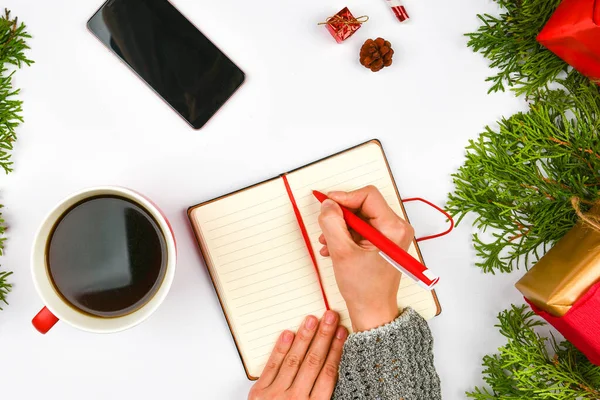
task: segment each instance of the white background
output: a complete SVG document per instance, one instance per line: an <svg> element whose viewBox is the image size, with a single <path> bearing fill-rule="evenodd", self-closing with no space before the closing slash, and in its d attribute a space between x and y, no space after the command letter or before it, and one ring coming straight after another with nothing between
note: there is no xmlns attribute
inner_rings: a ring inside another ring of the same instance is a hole
<svg viewBox="0 0 600 400"><path fill-rule="evenodd" d="M15 173L0 179L0 200L9 229L2 266L15 271L9 305L0 314L0 383L3 398L12 400L42 398L67 400L124 399L244 399L251 385L246 378L212 286L192 236L185 213L186 207L256 182L375 137L382 140L400 189L404 197L421 196L443 205L452 186L451 175L462 164L467 141L500 118L524 109L526 104L509 93L488 95L485 78L491 74L487 61L467 48L464 33L478 28L477 13L498 11L490 0L405 0L411 21L400 25L382 0L283 0L243 1L173 0L174 4L246 72L248 81L222 110L200 132L191 129L86 30L85 23L100 5L101 0L7 0L2 3L26 22L32 35L30 56L37 63L17 73L14 83L23 90L25 124L20 127L13 157ZM60 322L47 336L39 335L29 322L42 305L34 289L29 272L29 253L34 233L47 212L70 193L86 187L106 184L124 185L148 195L162 208L174 226L180 256L174 283L166 302L147 322L128 331L110 335L89 335ZM442 277L438 292L444 312L430 323L435 337L435 357L445 399L462 399L465 391L481 383L481 358L505 342L494 326L497 313L522 299L513 286L521 273L500 276L484 275L474 266L475 258L471 243L472 215L449 237L421 244L427 264ZM358 64L358 53L363 40L380 36L390 40L396 51L392 67L374 74ZM319 22L348 5L355 16L366 14L372 18L354 36L339 46ZM430 234L444 228L444 219L417 204L406 206L419 235Z"/></svg>

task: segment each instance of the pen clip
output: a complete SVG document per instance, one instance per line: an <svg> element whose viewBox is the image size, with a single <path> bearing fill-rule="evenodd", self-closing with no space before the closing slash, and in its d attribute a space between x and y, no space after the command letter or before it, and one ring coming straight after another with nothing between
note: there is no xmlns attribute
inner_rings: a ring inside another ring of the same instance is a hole
<svg viewBox="0 0 600 400"><path fill-rule="evenodd" d="M427 269L422 273L433 282L429 285L427 285L419 279L412 274L398 263L396 262L386 254L380 250L379 255L395 268L410 278L417 283L422 287L427 290L432 290L439 281L439 277Z"/></svg>

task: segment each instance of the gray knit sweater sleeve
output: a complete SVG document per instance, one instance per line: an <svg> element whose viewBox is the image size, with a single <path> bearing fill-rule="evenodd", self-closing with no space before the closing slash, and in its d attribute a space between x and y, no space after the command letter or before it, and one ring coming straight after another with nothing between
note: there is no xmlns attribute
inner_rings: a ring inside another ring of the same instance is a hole
<svg viewBox="0 0 600 400"><path fill-rule="evenodd" d="M351 334L345 344L339 372L339 378L333 400L437 400L441 399L440 381L433 364L433 339L426 321L411 308L407 308L396 320L384 326L370 331Z"/></svg>

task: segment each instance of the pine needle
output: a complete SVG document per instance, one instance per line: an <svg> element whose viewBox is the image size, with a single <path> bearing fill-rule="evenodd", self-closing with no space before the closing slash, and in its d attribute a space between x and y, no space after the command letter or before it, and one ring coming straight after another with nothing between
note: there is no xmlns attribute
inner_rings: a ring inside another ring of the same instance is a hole
<svg viewBox="0 0 600 400"><path fill-rule="evenodd" d="M25 65L30 66L33 62L25 56L25 51L29 49L25 40L31 37L26 31L26 26L16 18L12 19L9 11L5 9L5 14L0 17L0 167L7 173L12 171L11 153L13 149L13 144L16 140L16 129L23 121L22 114L22 102L16 99L20 89L14 89L12 79L15 72L14 68L20 68ZM12 272L0 271L0 303L8 304L6 298L12 287L8 280ZM0 213L0 256L3 255L5 226ZM9 65L14 69L9 73Z"/></svg>
<svg viewBox="0 0 600 400"><path fill-rule="evenodd" d="M17 18L11 19L9 10L5 10L5 15L0 18L0 165L7 174L12 171L11 153L13 149L13 144L17 139L15 130L23 121L22 114L22 102L15 98L21 90L13 88L12 79L15 71L9 72L9 65L20 68L24 65L30 66L33 62L25 56L25 50L29 49L25 40L31 37L26 31L26 27L23 23L19 23Z"/></svg>
<svg viewBox="0 0 600 400"><path fill-rule="evenodd" d="M502 119L496 127L489 127L468 145L465 164L453 175L456 190L449 195L448 209L461 221L468 212L478 214L474 225L481 231L491 231L472 236L480 261L476 264L486 272L509 272L521 266L529 267L575 224L578 212L583 213L600 198L600 95L599 88L538 43L535 38L562 0L495 0L504 12L500 16L479 15L482 25L477 32L469 34L469 46L492 61L491 65L498 72L487 80L492 82L491 93L509 87L518 95L524 94L531 102L529 111ZM553 338L542 337L536 331L543 323L523 306L514 306L498 315L500 332L509 340L497 353L483 358L485 387L477 387L466 396L478 400L503 399L523 400L538 399L575 400L600 399L600 367L592 365L586 357L567 341L559 343Z"/></svg>
<svg viewBox="0 0 600 400"><path fill-rule="evenodd" d="M600 142L598 138L600 95L596 86L536 41L537 36L562 0L495 0L502 10L499 16L479 15L482 25L477 32L467 34L469 46L492 61L491 66L498 72L487 79L493 83L490 92L504 90L507 85L518 95L524 94L531 103L529 112L502 119L496 127L487 127L477 140L470 140L465 163L454 176L455 192L449 195L449 208L460 220L470 211L478 214L475 225L481 231L490 231L473 235L474 246L480 261L475 263L486 272L509 272L521 266L529 267L573 226L578 218L570 202L573 197L581 198L583 204L598 200L600 189L599 169L600 163Z"/></svg>
<svg viewBox="0 0 600 400"><path fill-rule="evenodd" d="M11 291L12 285L7 282L7 278L13 273L11 272L6 272L0 271L0 310L2 310L1 303L8 304L6 299L7 293ZM4 248L4 243L5 237L4 239L5 227L3 218L2 220L2 215L0 212L0 256L4 255L3 254ZM2 207L0 204L0 208Z"/></svg>
<svg viewBox="0 0 600 400"><path fill-rule="evenodd" d="M469 142L465 163L453 176L456 190L449 195L448 210L460 220L470 211L478 214L474 225L482 231L491 228L492 240L485 240L478 233L473 236L474 245L480 260L475 264L488 273L509 272L521 266L529 267L545 253L545 249L566 234L578 219L571 202L572 197L579 197L584 205L600 200L600 94L597 86L574 76L561 82L564 88L539 93L527 113L520 113L500 121L497 128L488 127L478 138Z"/></svg>
<svg viewBox="0 0 600 400"><path fill-rule="evenodd" d="M471 392L467 392L467 397L480 400L499 399L528 400L535 399L581 399L600 399L600 367L594 365L570 343L565 341L559 343L553 338L543 337L536 332L536 328L545 325L532 311L528 311L526 306L514 306L510 309L502 312L498 315L500 333L508 339L507 344L499 348L499 353L485 356L483 360L484 372L484 380L489 387L477 387Z"/></svg>
<svg viewBox="0 0 600 400"><path fill-rule="evenodd" d="M484 14L477 17L483 22L477 32L465 34L469 39L468 46L477 52L481 53L491 61L490 67L497 68L497 73L486 80L493 84L488 92L505 91L505 87L511 88L517 95L524 94L529 97L545 87L563 73L579 75L569 65L551 52L547 50L536 41L537 36L562 0L495 0L503 12L498 16Z"/></svg>

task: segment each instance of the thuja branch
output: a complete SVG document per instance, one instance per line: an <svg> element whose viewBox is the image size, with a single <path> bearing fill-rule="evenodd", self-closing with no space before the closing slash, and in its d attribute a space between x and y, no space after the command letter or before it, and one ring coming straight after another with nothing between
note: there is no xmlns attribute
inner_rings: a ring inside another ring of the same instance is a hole
<svg viewBox="0 0 600 400"><path fill-rule="evenodd" d="M21 115L22 111L22 102L15 97L19 94L19 89L14 89L12 80L15 71L9 72L9 66L19 68L25 65L31 65L33 62L25 56L25 51L29 48L26 43L26 39L30 38L26 31L26 27L23 23L19 23L17 18L12 19L9 11L5 11L4 16L0 17L0 165L6 173L10 172L12 163L10 160L11 154L16 137L16 129L23 120Z"/></svg>
<svg viewBox="0 0 600 400"><path fill-rule="evenodd" d="M0 166L7 173L12 172L10 159L16 137L16 129L23 121L22 114L22 102L15 97L19 94L19 89L13 89L13 78L15 70L25 65L30 66L33 62L24 55L28 47L26 41L30 36L26 31L26 26L16 18L12 18L9 11L5 10L4 16L0 16ZM7 279L12 273L0 270L0 303L8 304L6 297L12 286ZM5 226L0 213L0 256L3 255Z"/></svg>
<svg viewBox="0 0 600 400"><path fill-rule="evenodd" d="M539 89L544 88L560 74L566 72L570 75L575 75L582 80L586 80L558 57L539 44L535 39L562 0L495 0L501 9L501 14L497 16L486 14L478 16L482 23L477 32L466 34L469 38L468 46L477 52L481 53L491 61L491 67L498 68L498 72L487 79L493 84L489 92L504 91L506 86L511 87L517 94L534 95Z"/></svg>
<svg viewBox="0 0 600 400"><path fill-rule="evenodd" d="M600 399L600 367L591 364L582 353L567 341L559 343L553 338L544 337L536 333L535 329L545 324L537 318L533 312L527 310L526 306L512 306L512 308L499 314L498 318L499 322L498 327L502 335L508 339L507 344L499 348L499 353L485 356L483 360L484 372L484 379L488 387L477 387L471 392L467 393L467 397L480 400L501 399L528 400L533 399Z"/></svg>
<svg viewBox="0 0 600 400"><path fill-rule="evenodd" d="M1 303L8 304L6 300L6 296L11 289L12 285L7 282L7 278L11 275L11 272L6 272L0 271L0 310L2 310ZM4 221L0 213L0 256L2 256L4 248L4 243L5 237L4 239L5 228Z"/></svg>
<svg viewBox="0 0 600 400"><path fill-rule="evenodd" d="M486 272L509 272L523 264L527 266L538 259L544 248L562 237L576 222L577 217L570 200L577 196L588 205L600 199L600 94L596 85L571 78L561 82L564 88L541 93L526 113L520 113L500 121L497 128L489 127L476 139L469 142L465 164L454 175L455 191L449 195L448 210L458 217L458 223L469 211L478 214L474 224L483 231L490 228L491 240L475 233L474 244L480 260L477 264Z"/></svg>

